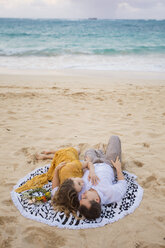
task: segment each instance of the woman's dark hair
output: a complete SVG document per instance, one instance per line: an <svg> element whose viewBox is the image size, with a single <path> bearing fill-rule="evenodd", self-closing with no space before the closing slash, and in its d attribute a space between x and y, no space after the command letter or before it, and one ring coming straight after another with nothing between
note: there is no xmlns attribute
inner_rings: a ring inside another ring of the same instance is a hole
<svg viewBox="0 0 165 248"><path fill-rule="evenodd" d="M66 179L59 187L52 199L52 204L55 210L57 210L65 213L68 218L69 216L69 214L72 213L75 217L79 207L79 203L78 194L76 191L74 187L74 183L72 179Z"/></svg>
<svg viewBox="0 0 165 248"><path fill-rule="evenodd" d="M90 208L85 207L87 206L82 205L79 207L79 211L81 215L83 215L86 219L91 220L95 219L100 217L101 213L101 207L100 203L97 202L93 200L94 201L90 201L91 206L90 207Z"/></svg>

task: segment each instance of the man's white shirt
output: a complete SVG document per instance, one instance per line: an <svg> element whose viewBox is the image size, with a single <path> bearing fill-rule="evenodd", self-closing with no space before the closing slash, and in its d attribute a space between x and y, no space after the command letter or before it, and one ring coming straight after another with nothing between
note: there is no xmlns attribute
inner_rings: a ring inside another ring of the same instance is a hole
<svg viewBox="0 0 165 248"><path fill-rule="evenodd" d="M86 191L92 188L92 189L96 190L101 200L101 204L107 204L115 202L118 202L122 199L126 192L127 188L127 184L125 180L120 180L116 182L118 183L114 183L115 175L114 177L114 172L111 166L105 163L98 163L94 164L95 169L95 173L98 177L100 180L97 185L92 185L91 181L88 180L89 170L86 170L82 178L83 178L84 182L84 185L80 193L79 194L79 199L81 199L81 195Z"/></svg>
<svg viewBox="0 0 165 248"><path fill-rule="evenodd" d="M92 189L96 190L101 200L101 204L107 204L115 202L119 202L122 199L126 192L127 188L127 184L125 180L120 180L115 183L114 182L115 179L114 172L111 166L105 163L97 163L95 164L94 165L95 169L95 173L98 177L99 179L99 181L97 185L94 185L88 180L89 170L86 170L84 173L83 177L82 177L84 181L84 185L80 193L79 194L79 200L81 199L81 195L86 191L92 188ZM52 190L52 198L56 191L57 191L58 187L57 187Z"/></svg>

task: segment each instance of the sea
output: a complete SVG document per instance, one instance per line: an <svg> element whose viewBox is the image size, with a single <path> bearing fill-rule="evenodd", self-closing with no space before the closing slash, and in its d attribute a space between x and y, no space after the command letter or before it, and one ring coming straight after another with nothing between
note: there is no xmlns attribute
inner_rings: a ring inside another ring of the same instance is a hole
<svg viewBox="0 0 165 248"><path fill-rule="evenodd" d="M66 19L24 19L0 18L0 68L16 69L49 70L73 69L123 71L144 71L165 72L165 20L127 20L91 19L70 20Z"/></svg>

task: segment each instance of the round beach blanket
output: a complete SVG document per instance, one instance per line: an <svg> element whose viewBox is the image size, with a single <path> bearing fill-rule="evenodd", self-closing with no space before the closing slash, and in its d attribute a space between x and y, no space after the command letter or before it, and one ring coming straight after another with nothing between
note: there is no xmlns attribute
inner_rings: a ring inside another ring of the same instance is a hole
<svg viewBox="0 0 165 248"><path fill-rule="evenodd" d="M125 195L121 201L117 203L112 203L107 205L103 205L101 214L100 218L96 219L97 220L90 221L86 219L79 219L75 218L71 213L69 218L62 212L55 211L52 206L50 201L44 203L30 204L28 199L26 199L22 193L16 193L15 189L22 185L28 180L34 177L34 176L42 174L47 172L50 166L51 165L46 165L46 166L36 169L27 175L23 178L15 185L11 194L12 199L15 205L23 216L34 220L40 222L47 224L51 226L56 226L60 228L78 229L93 228L100 227L113 222L117 221L127 215L133 212L139 205L142 199L143 194L143 190L141 186L136 182L136 176L127 172L128 171L123 171L125 178L127 182L127 191ZM51 182L50 182L44 186L45 189L51 191Z"/></svg>

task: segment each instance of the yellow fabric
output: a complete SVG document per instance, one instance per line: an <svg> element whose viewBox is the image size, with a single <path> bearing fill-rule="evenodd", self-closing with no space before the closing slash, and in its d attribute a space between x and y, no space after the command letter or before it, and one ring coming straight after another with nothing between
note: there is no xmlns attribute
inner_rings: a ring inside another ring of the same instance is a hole
<svg viewBox="0 0 165 248"><path fill-rule="evenodd" d="M66 162L67 163L59 172L60 185L65 180L72 177L82 177L83 175L82 165L80 161L79 162L78 154L77 150L72 147L68 147L70 148L65 148L60 150L56 152L51 164L51 165L47 173L40 175L36 176L30 180L29 180L23 185L15 190L15 191L19 193L30 189L39 188L53 179L54 171L57 165L62 162Z"/></svg>

